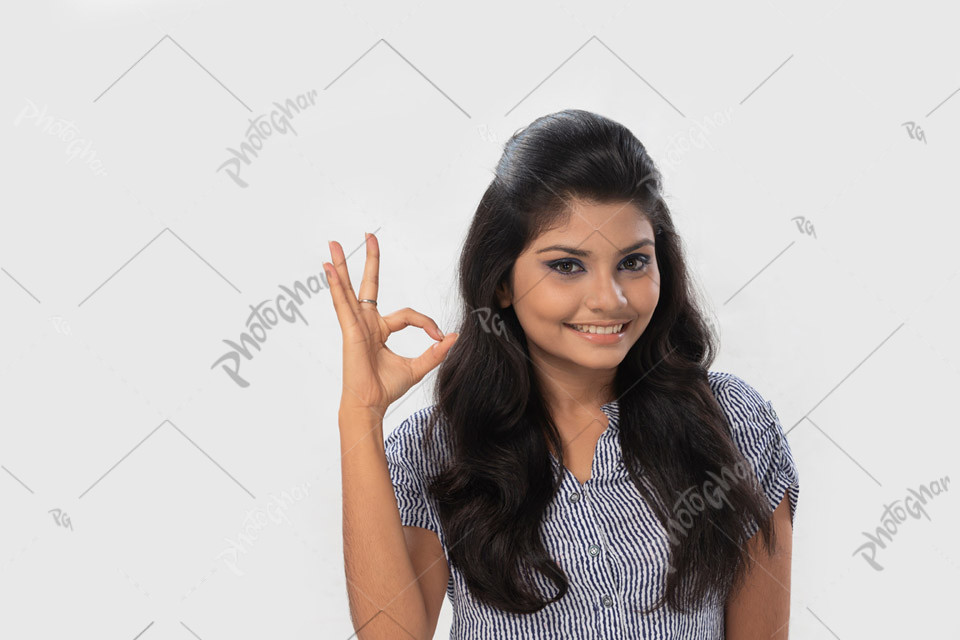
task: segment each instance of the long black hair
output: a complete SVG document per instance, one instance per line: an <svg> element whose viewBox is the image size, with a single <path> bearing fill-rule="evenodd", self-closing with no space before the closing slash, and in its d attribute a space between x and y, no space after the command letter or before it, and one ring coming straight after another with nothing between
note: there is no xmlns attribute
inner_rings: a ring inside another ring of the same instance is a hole
<svg viewBox="0 0 960 640"><path fill-rule="evenodd" d="M661 281L658 305L647 327L617 368L613 391L619 402L620 445L627 472L665 528L676 518L665 508L687 489L720 477L736 480L729 470L747 463L733 443L726 418L708 383L707 371L716 354L717 337L705 319L688 276L681 244L662 194L661 175L643 145L624 125L585 110L567 110L540 117L508 139L492 180L479 202L463 247L458 274L462 306L456 343L438 368L434 410L426 437L435 436L436 420L443 420L453 459L427 484L448 540L448 561L460 570L474 599L513 613L533 613L562 598L568 590L568 577L550 556L538 533L542 517L562 483L549 456L549 442L563 464L561 441L534 376L525 335L512 306L500 309L496 292L525 246L570 211L566 205L574 198L597 203L633 203L647 217L656 234L655 251ZM721 509L701 509L673 547L665 592L652 610L665 604L684 612L710 597L725 600L742 579L748 562L743 531L756 522L769 550L773 536L770 508L754 479L730 484ZM558 587L555 597L543 599L529 579L533 569ZM640 467L648 484L640 481Z"/></svg>

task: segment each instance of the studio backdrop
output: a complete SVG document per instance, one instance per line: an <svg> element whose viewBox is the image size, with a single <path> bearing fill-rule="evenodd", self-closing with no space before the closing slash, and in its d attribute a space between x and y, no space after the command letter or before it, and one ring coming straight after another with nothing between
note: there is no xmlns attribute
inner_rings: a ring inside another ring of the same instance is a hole
<svg viewBox="0 0 960 640"><path fill-rule="evenodd" d="M0 14L3 203L0 209L0 484L0 637L13 639L355 638L345 583L338 404L341 396L342 340L324 269L330 239L342 244L355 286L364 270L364 232L376 233L381 253L379 311L412 307L451 332L458 308L456 270L468 226L510 135L541 116L570 108L593 111L630 128L662 172L664 192L722 350L713 368L747 379L776 408L802 479L792 543L791 638L958 638L954 610L960 570L956 402L960 371L957 261L960 118L960 50L954 10L938 3L597 3L293 2L45 0L5 5ZM385 435L432 400L433 372L390 407L383 421ZM414 357L434 341L414 327L389 338L391 350ZM435 637L448 638L453 610L445 599Z"/></svg>

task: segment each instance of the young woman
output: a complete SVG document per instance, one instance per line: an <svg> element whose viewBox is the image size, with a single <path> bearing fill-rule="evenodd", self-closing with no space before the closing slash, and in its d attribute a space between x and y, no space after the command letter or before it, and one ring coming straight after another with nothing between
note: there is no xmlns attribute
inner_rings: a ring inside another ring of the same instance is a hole
<svg viewBox="0 0 960 640"><path fill-rule="evenodd" d="M344 553L351 613L360 638L432 638L445 592L454 607L452 638L661 638L746 640L787 638L792 524L799 493L797 469L776 412L754 387L733 374L710 370L717 347L694 294L658 172L642 143L624 126L588 111L569 110L542 117L510 138L470 226L458 268L462 310L457 333L444 335L432 319L407 307L381 317L376 306L380 254L376 238L368 234L365 268L358 295L351 285L341 245L331 242L331 264L324 264L343 337L343 383L339 419L342 449ZM436 366L435 404L411 414L383 441L382 418L388 407ZM384 345L390 334L413 324L439 341L416 359L401 358Z"/></svg>

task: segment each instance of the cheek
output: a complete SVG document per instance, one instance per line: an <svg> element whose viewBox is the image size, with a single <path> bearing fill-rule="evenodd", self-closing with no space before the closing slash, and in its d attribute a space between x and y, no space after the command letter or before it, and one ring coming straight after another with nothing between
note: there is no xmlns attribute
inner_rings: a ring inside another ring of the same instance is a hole
<svg viewBox="0 0 960 640"><path fill-rule="evenodd" d="M626 295L632 306L638 309L644 309L656 304L659 298L660 289L658 275L655 273L636 280L630 284L629 288L625 291Z"/></svg>
<svg viewBox="0 0 960 640"><path fill-rule="evenodd" d="M562 320L569 317L576 312L582 298L579 292L572 287L558 286L551 282L549 276L536 284L528 295L532 298L530 307L533 312L546 321Z"/></svg>
<svg viewBox="0 0 960 640"><path fill-rule="evenodd" d="M563 288L551 286L548 277L535 284L526 293L518 306L522 306L522 314L517 313L523 324L534 332L552 331L575 312L578 298Z"/></svg>
<svg viewBox="0 0 960 640"><path fill-rule="evenodd" d="M652 307L656 305L659 299L660 291L660 287L658 282L651 279L649 279L644 290L644 297L648 305Z"/></svg>

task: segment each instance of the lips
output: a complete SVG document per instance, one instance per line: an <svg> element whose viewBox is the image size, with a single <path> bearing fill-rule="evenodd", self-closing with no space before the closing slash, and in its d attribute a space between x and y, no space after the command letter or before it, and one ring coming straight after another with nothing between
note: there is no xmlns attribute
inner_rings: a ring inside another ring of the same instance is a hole
<svg viewBox="0 0 960 640"><path fill-rule="evenodd" d="M624 333L632 321L624 321L626 322L606 323L589 323L580 325L571 323L563 323L567 326L581 333L585 333L593 335L615 335ZM619 331L613 333L609 331L609 327L615 327L618 325L622 325ZM583 331L584 328L596 327L598 331Z"/></svg>

